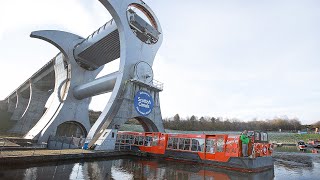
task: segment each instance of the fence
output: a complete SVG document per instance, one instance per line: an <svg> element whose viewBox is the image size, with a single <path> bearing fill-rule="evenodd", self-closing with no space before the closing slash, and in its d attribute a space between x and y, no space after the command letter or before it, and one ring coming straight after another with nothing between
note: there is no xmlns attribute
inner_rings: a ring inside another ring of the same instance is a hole
<svg viewBox="0 0 320 180"><path fill-rule="evenodd" d="M65 149L80 149L83 147L85 140L85 138L69 137L51 136L50 136L48 140L48 144L47 148L50 149L54 150Z"/></svg>
<svg viewBox="0 0 320 180"><path fill-rule="evenodd" d="M64 137L54 136L50 136L48 142L48 146L47 144L48 149L54 150L67 149L79 149L83 148L84 144L85 144L85 140L90 141L90 139L73 137ZM126 143L120 142L117 138L115 145L115 149L113 150L117 151L130 150L132 149L132 145L128 143ZM114 140L105 139L101 139L102 141L112 141ZM98 142L100 139L97 140Z"/></svg>

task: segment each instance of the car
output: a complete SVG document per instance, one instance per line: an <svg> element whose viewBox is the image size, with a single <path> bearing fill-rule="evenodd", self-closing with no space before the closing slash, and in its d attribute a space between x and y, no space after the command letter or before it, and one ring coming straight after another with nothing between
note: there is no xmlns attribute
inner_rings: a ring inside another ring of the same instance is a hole
<svg viewBox="0 0 320 180"><path fill-rule="evenodd" d="M309 139L308 142L309 145L315 148L320 148L320 141L317 139Z"/></svg>
<svg viewBox="0 0 320 180"><path fill-rule="evenodd" d="M297 148L301 151L305 151L307 148L307 146L304 141L301 140L297 142Z"/></svg>

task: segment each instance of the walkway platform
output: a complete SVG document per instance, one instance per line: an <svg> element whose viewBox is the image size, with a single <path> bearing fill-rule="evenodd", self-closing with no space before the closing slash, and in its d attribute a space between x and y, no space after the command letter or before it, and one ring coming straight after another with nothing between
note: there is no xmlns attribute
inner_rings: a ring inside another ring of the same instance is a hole
<svg viewBox="0 0 320 180"><path fill-rule="evenodd" d="M117 158L122 156L126 156L133 155L133 153L128 151L96 151L77 149L67 149L63 150L30 150L8 151L0 151L0 163L2 167L6 165L10 166L15 165L28 165L38 163L55 162L73 160L85 160L97 158L113 158L111 157Z"/></svg>

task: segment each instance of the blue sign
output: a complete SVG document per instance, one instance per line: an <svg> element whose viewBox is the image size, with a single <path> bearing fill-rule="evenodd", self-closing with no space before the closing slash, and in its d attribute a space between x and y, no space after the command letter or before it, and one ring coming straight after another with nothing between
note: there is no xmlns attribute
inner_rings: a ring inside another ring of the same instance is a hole
<svg viewBox="0 0 320 180"><path fill-rule="evenodd" d="M139 90L136 94L134 98L134 106L136 110L140 115L145 116L149 115L151 113L154 106L154 102L152 97L149 92L141 90Z"/></svg>

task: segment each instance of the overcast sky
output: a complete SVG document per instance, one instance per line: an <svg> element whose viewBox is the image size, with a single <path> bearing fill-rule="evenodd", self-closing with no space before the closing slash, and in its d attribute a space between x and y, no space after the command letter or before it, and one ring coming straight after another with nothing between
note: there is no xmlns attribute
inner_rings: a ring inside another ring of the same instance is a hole
<svg viewBox="0 0 320 180"><path fill-rule="evenodd" d="M173 116L178 113L183 117L194 115L199 116L209 116L229 118L237 118L242 120L263 119L286 116L290 118L299 118L303 124L316 122L320 120L320 45L320 0L228 0L200 0L196 1L186 0L144 0L157 15L163 30L164 40L155 60L153 67L156 79L164 83L164 90L160 95L162 114L164 118ZM51 29L67 31L86 37L112 17L97 0L35 0L29 1L11 0L0 2L0 60L1 64L0 77L1 82L0 99L3 99L58 53L58 49L43 41L28 37L32 31ZM102 111L108 100L108 94L92 100L91 108ZM117 69L118 60L104 70L104 74Z"/></svg>

